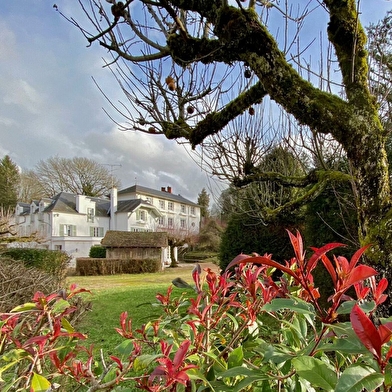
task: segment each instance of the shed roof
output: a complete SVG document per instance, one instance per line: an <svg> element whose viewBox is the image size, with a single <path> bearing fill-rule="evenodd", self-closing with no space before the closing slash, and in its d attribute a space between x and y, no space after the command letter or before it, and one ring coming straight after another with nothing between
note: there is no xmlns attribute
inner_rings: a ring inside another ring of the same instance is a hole
<svg viewBox="0 0 392 392"><path fill-rule="evenodd" d="M102 246L106 247L115 248L157 248L164 247L168 246L168 234L165 232L132 232L122 231L108 230L105 235L101 242Z"/></svg>

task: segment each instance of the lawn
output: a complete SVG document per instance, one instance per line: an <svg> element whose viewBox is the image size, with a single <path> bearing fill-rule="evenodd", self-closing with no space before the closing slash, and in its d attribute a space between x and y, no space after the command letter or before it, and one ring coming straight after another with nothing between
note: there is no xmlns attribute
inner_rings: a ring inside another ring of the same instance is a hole
<svg viewBox="0 0 392 392"><path fill-rule="evenodd" d="M96 349L103 349L104 353L110 355L112 350L123 340L114 330L119 326L119 316L125 310L132 319L134 329L139 327L146 322L159 316L159 308L153 306L152 303L158 303L155 297L157 293L165 293L174 278L180 277L192 285L192 279L191 274L194 264L183 264L178 268L167 268L163 273L158 273L127 275L95 276L71 276L67 278L67 284L75 283L78 287L90 290L93 295L86 295L86 300L92 301L92 310L87 313L78 326L78 330L88 335L86 346L93 344ZM209 267L217 271L217 266L210 264L201 264L202 269ZM185 289L174 288L173 295L180 295Z"/></svg>

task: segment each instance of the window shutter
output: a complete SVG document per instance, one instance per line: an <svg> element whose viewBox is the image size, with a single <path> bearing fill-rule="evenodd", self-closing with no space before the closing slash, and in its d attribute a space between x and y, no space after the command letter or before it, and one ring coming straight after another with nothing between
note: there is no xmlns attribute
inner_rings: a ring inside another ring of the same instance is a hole
<svg viewBox="0 0 392 392"><path fill-rule="evenodd" d="M76 236L76 225L72 225L72 229L71 230L72 236Z"/></svg>
<svg viewBox="0 0 392 392"><path fill-rule="evenodd" d="M91 227L90 225L90 236L93 237L94 235L94 227Z"/></svg>
<svg viewBox="0 0 392 392"><path fill-rule="evenodd" d="M139 220L141 219L140 214L141 216L140 211L141 210L137 210L136 213L136 219Z"/></svg>
<svg viewBox="0 0 392 392"><path fill-rule="evenodd" d="M59 231L60 236L64 236L64 225L62 224L60 224Z"/></svg>
<svg viewBox="0 0 392 392"><path fill-rule="evenodd" d="M104 236L104 228L103 227L99 227L99 236L102 237Z"/></svg>

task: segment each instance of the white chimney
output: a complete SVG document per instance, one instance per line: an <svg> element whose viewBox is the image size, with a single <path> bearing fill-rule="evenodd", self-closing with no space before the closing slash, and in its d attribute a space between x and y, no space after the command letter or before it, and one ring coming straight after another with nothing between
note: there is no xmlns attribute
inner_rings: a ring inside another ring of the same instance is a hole
<svg viewBox="0 0 392 392"><path fill-rule="evenodd" d="M110 201L110 224L109 226L110 230L116 230L116 220L117 202L118 198L117 193L117 188L113 187L111 190Z"/></svg>

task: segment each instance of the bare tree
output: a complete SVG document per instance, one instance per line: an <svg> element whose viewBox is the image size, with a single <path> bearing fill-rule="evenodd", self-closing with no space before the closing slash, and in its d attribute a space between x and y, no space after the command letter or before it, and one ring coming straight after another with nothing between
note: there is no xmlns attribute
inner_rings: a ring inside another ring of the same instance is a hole
<svg viewBox="0 0 392 392"><path fill-rule="evenodd" d="M119 180L114 177L107 168L90 159L84 158L76 158L69 159L57 157L52 157L45 161L39 161L34 170L34 174L44 195L51 196L63 191L90 196L100 197L108 195L113 186L118 187L120 184Z"/></svg>
<svg viewBox="0 0 392 392"><path fill-rule="evenodd" d="M352 181L354 185L361 245L372 244L372 250L366 253L370 263L376 266L383 275L392 276L392 254L392 205L386 149L388 133L383 123L376 100L369 88L369 73L365 31L360 22L359 2L352 0L269 1L251 0L247 3L239 1L146 0L119 2L107 0L110 5L90 0L88 8L79 0L96 32L92 34L72 19L91 44L96 42L113 54L113 63L128 62L127 68L116 67L137 76L140 94L124 85L131 104L128 110L131 129L164 134L168 139L186 140L195 148L218 137L225 141L225 131L228 124L256 107L267 97L279 105L301 129L310 132L303 135L294 130L284 138L295 142L324 139L324 135L331 137L331 141L343 149L349 163L350 173L341 172L331 167L319 166L301 176L294 178L277 173L267 173L253 163L257 158L250 159L252 165L231 176L236 186L244 186L256 181L274 181L283 185L303 188L300 197L278 207L278 211L295 209L320 193L330 181ZM314 66L305 55L312 42L306 29L312 17L323 18L327 30L320 40L329 40L328 50L334 58L334 73L330 67L331 63L323 59ZM233 151L235 161L236 150L256 151L246 134L237 148L229 139L228 144ZM251 80L244 87L243 78ZM327 83L323 73L330 77ZM186 109L191 104L194 111Z"/></svg>

